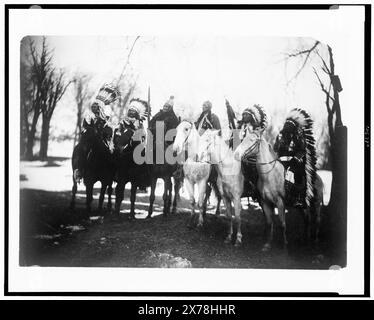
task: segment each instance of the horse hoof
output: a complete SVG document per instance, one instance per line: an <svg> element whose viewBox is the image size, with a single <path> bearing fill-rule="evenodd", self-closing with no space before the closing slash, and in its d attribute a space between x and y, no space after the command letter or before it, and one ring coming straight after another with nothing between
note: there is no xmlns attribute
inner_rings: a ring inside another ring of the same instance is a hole
<svg viewBox="0 0 374 320"><path fill-rule="evenodd" d="M242 243L241 241L236 240L236 241L234 245L236 247L241 247Z"/></svg>
<svg viewBox="0 0 374 320"><path fill-rule="evenodd" d="M269 244L265 244L262 249L262 252L268 252L270 250L271 246Z"/></svg>
<svg viewBox="0 0 374 320"><path fill-rule="evenodd" d="M228 237L226 239L225 237L224 243L226 244L230 244L232 241L232 239Z"/></svg>

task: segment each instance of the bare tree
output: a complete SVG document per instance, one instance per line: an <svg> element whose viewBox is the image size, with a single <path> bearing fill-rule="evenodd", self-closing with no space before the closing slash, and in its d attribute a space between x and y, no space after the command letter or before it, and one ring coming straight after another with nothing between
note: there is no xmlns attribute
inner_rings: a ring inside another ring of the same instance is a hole
<svg viewBox="0 0 374 320"><path fill-rule="evenodd" d="M55 71L57 70L52 69L49 73L46 80L46 95L43 99L41 110L42 116L42 125L40 147L39 156L41 160L45 160L47 157L49 137L50 123L52 116L57 104L60 100L73 80L67 81L65 79L65 75L63 70Z"/></svg>
<svg viewBox="0 0 374 320"><path fill-rule="evenodd" d="M21 157L25 156L26 150L27 141L29 134L30 128L29 119L29 115L32 110L32 97L33 93L32 90L31 75L30 68L25 62L21 61L20 72L20 101L21 105L20 114L21 118L20 119L20 153Z"/></svg>
<svg viewBox="0 0 374 320"><path fill-rule="evenodd" d="M328 208L330 231L332 235L332 239L336 244L336 250L335 255L341 264L346 264L346 238L347 206L347 130L342 121L339 94L342 90L342 86L338 75L335 74L335 67L333 53L332 49L329 45L325 46L316 40L313 45L308 49L298 50L293 53L288 54L287 58L301 58L303 62L293 79L296 79L306 65L312 54L318 56L321 63L318 69L312 67L322 91L325 95L325 104L327 112L327 119L330 141L330 150L332 170L332 176L331 195ZM327 86L322 79L321 70L327 79ZM320 50L327 51L324 58Z"/></svg>
<svg viewBox="0 0 374 320"><path fill-rule="evenodd" d="M74 135L74 141L73 145L75 146L78 140L81 133L82 128L83 108L84 106L91 97L93 93L90 90L88 85L91 78L88 74L77 73L74 78L73 83L74 81L74 95L77 106L77 121L75 130Z"/></svg>
<svg viewBox="0 0 374 320"><path fill-rule="evenodd" d="M52 68L51 61L52 57L52 53L48 50L45 37L43 37L41 52L37 53L35 42L31 40L29 42L29 69L25 66L24 73L22 74L21 85L22 94L21 95L21 109L23 110L22 114L27 134L27 140L25 154L26 158L30 160L33 158L33 149L38 120L42 110L43 103L45 103L48 84L47 78ZM31 123L29 123L29 118L31 118ZM28 71L30 72L28 78Z"/></svg>

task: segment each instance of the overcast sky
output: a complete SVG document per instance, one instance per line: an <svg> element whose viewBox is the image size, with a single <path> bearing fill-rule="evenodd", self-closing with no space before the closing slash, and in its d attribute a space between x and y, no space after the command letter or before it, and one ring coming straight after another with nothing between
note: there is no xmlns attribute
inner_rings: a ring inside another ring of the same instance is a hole
<svg viewBox="0 0 374 320"><path fill-rule="evenodd" d="M197 118L205 99L213 102L213 110L225 122L227 116L223 98L227 97L237 113L255 103L261 104L271 113L276 109L281 111L277 122L283 122L286 110L299 106L310 112L318 124L325 120L326 114L323 95L311 66L319 66L320 62L318 57L313 58L296 80L288 83L299 69L302 60L294 59L286 63L284 53L291 52L299 48L311 46L316 39L299 38L222 37L140 37L133 50L127 71L137 76L138 89L135 95L146 100L149 85L151 89L151 102L153 114L157 112L170 95L174 95L176 100L175 111L183 115L189 108ZM126 61L128 52L135 38L131 37L101 37L97 36L83 37L47 37L48 45L54 49L54 65L65 69L71 76L78 71L92 75L91 86L96 93L102 83L109 83L117 79ZM67 124L66 130L70 130L70 126L74 127L73 115L71 106L74 102L70 91L62 100L53 118L53 122L66 120ZM321 55L326 54L322 47Z"/></svg>

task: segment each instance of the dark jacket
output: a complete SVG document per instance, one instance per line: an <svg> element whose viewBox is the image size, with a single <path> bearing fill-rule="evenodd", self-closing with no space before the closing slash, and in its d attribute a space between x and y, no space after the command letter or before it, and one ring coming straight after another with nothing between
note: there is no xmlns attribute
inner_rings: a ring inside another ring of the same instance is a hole
<svg viewBox="0 0 374 320"><path fill-rule="evenodd" d="M152 133L153 132L154 132L156 128L156 123L157 121L164 122L165 127L164 127L166 131L165 132L171 129L173 129L177 127L179 123L179 120L175 114L173 109L167 111L161 110L150 120L149 127Z"/></svg>
<svg viewBox="0 0 374 320"><path fill-rule="evenodd" d="M199 127L205 116L208 116L205 118L209 121L205 121L202 126L202 129L212 129L221 130L221 127L219 119L215 114L210 111L205 111L207 112L202 112L195 124L197 128Z"/></svg>

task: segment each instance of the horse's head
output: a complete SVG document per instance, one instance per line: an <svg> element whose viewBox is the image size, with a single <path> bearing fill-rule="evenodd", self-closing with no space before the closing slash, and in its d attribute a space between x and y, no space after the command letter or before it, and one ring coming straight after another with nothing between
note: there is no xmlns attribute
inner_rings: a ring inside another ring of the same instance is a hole
<svg viewBox="0 0 374 320"><path fill-rule="evenodd" d="M217 151L219 147L219 142L218 144L216 139L217 139L219 135L219 130L213 130L207 129L202 135L199 140L198 150L197 154L199 159L202 161L217 162L218 157L215 157L215 151Z"/></svg>
<svg viewBox="0 0 374 320"><path fill-rule="evenodd" d="M130 128L125 128L125 127L121 125L115 129L114 134L114 147L116 152L121 155L122 154L130 149L133 135L134 134L134 130Z"/></svg>
<svg viewBox="0 0 374 320"><path fill-rule="evenodd" d="M260 141L261 141L261 131L251 131L253 132L248 132L243 140L236 149L234 153L234 156L236 160L240 161L245 153L248 156L253 156L257 154Z"/></svg>
<svg viewBox="0 0 374 320"><path fill-rule="evenodd" d="M106 122L98 132L97 136L96 143L94 143L100 152L101 151L113 153L114 149L113 138L114 134L114 130L112 126L107 123Z"/></svg>
<svg viewBox="0 0 374 320"><path fill-rule="evenodd" d="M194 124L188 121L184 120L177 126L176 130L176 134L175 139L173 145L173 150L177 155L181 154L182 151L185 150L187 141L190 136L192 130L194 130Z"/></svg>

